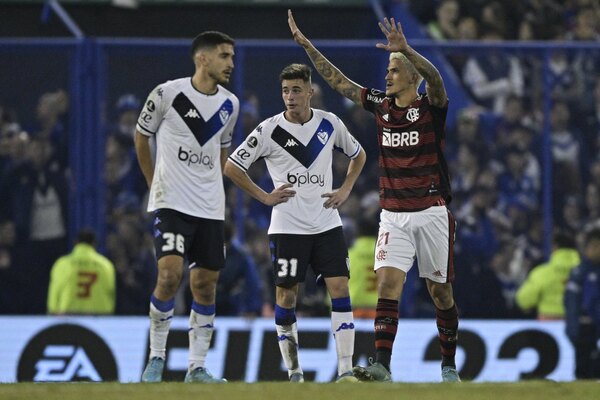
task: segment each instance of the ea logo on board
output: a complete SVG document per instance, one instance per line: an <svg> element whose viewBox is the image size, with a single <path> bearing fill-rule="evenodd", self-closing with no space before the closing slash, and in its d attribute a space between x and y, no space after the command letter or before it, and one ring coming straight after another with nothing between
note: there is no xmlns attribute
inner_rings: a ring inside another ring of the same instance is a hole
<svg viewBox="0 0 600 400"><path fill-rule="evenodd" d="M69 324L61 324L52 326L41 331L30 340L23 351L18 365L17 376L17 381L43 381L48 382L71 381L117 381L118 377L116 362L109 347L96 333L77 325Z"/></svg>

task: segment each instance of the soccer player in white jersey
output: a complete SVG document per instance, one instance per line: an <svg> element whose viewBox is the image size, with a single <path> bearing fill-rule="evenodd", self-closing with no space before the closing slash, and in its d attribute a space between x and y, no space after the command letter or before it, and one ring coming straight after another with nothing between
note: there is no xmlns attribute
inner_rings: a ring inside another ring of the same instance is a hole
<svg viewBox="0 0 600 400"><path fill-rule="evenodd" d="M332 331L335 339L338 359L338 381L356 381L351 372L355 333L348 287L348 253L338 209L346 200L366 161L365 152L337 116L331 113L311 108L310 103L313 92L311 85L311 68L303 64L291 64L283 69L280 76L285 111L262 122L230 156L225 166L225 174L250 195L265 204L273 207L270 226L268 230L276 287L275 319L279 346L291 382L303 382L304 378L298 357L298 336L295 309L299 283L303 282L309 264L316 274L323 277L332 301ZM254 183L245 171L260 157L264 158L275 188L271 193L267 193ZM345 180L339 189L332 191L332 153L333 149L342 151L350 160Z"/></svg>
<svg viewBox="0 0 600 400"><path fill-rule="evenodd" d="M225 200L222 172L239 110L239 102L236 96L220 85L228 83L234 67L234 40L222 32L208 31L200 34L193 41L191 51L195 69L194 76L168 81L159 85L151 92L139 117L135 139L135 147L139 163L150 189L148 209L155 216L153 230L158 269L157 283L150 301L150 351L148 363L142 375L142 382L161 382L166 356L166 342L174 307L174 297L181 281L184 268L184 257L189 261L190 285L193 298L189 323L189 368L185 378L185 382L222 382L226 380L213 377L204 366L212 334L215 315L215 294L219 271L224 265L224 230ZM153 165L149 141L152 136L156 139L156 160Z"/></svg>

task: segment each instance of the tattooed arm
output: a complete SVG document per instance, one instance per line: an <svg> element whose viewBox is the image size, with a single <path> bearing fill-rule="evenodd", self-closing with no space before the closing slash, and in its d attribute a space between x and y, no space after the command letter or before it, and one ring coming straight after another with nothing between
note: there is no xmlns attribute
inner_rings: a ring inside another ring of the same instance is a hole
<svg viewBox="0 0 600 400"><path fill-rule="evenodd" d="M362 105L360 93L363 87L348 79L343 73L321 54L303 34L298 28L294 20L291 10L288 10L288 23L294 39L297 43L303 47L318 72L329 85L340 94L357 104Z"/></svg>
<svg viewBox="0 0 600 400"><path fill-rule="evenodd" d="M426 82L426 89L430 103L435 106L442 107L446 105L447 101L447 96L442 78L439 72L434 65L408 45L407 41L402 30L401 23L396 23L393 17L390 22L386 17L383 23L379 23L379 27L388 40L388 44L379 43L375 46L391 52L402 52L413 65Z"/></svg>

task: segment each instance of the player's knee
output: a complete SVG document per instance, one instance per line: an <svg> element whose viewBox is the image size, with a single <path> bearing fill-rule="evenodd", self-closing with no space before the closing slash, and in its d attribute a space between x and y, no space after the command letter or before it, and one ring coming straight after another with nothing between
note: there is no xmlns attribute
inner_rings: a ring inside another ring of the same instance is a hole
<svg viewBox="0 0 600 400"><path fill-rule="evenodd" d="M296 294L294 290L286 289L282 287L278 287L276 295L277 304L285 308L294 308L296 304Z"/></svg>
<svg viewBox="0 0 600 400"><path fill-rule="evenodd" d="M448 309L454 304L453 295L451 290L445 285L434 285L431 290L431 297L436 307L443 310Z"/></svg>
<svg viewBox="0 0 600 400"><path fill-rule="evenodd" d="M214 303L216 288L216 282L209 280L195 280L190 283L190 288L195 298L199 299L201 301L206 304Z"/></svg>
<svg viewBox="0 0 600 400"><path fill-rule="evenodd" d="M157 282L157 286L158 290L169 297L174 296L179 286L181 278L181 274L169 270L159 271Z"/></svg>

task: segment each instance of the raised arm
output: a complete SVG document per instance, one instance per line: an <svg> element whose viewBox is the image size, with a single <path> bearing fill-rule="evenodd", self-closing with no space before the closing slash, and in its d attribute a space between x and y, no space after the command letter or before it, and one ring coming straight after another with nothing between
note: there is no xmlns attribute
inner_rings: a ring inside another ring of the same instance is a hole
<svg viewBox="0 0 600 400"><path fill-rule="evenodd" d="M383 23L379 22L379 27L388 40L388 44L377 43L376 47L392 52L402 52L426 81L426 90L431 104L438 107L442 107L446 105L447 101L447 95L442 78L437 68L424 57L408 45L406 38L403 33L400 22L396 23L394 17L389 20L385 18Z"/></svg>
<svg viewBox="0 0 600 400"><path fill-rule="evenodd" d="M362 104L360 94L363 87L348 79L343 73L321 54L303 34L298 28L293 17L291 10L288 10L288 23L294 40L303 47L311 60L317 71L332 88L345 97L357 104Z"/></svg>

